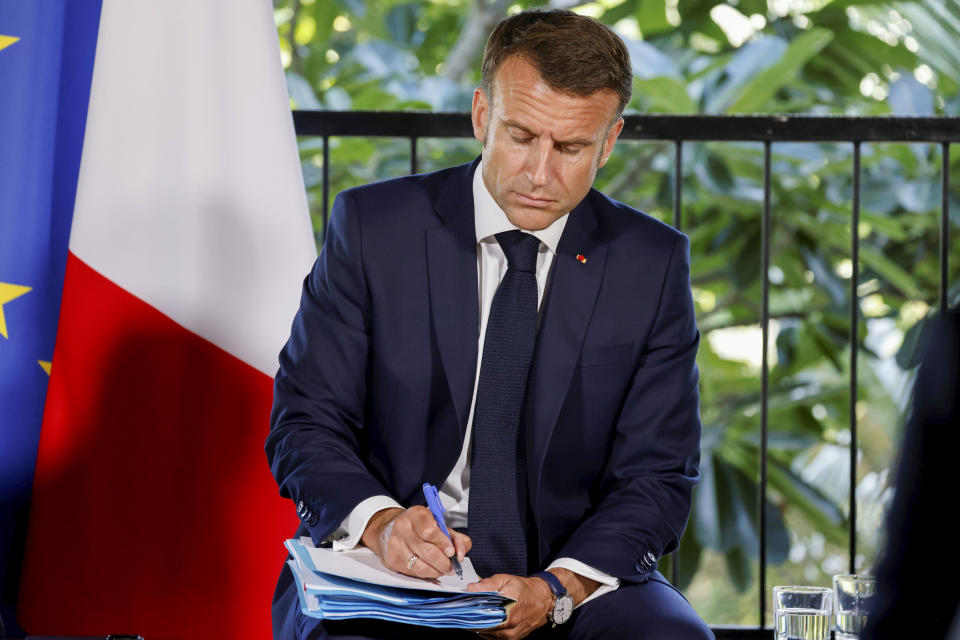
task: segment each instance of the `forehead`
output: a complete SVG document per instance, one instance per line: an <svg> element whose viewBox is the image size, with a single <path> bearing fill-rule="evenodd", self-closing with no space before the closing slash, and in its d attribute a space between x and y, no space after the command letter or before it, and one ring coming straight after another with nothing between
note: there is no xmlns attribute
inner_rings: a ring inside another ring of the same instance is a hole
<svg viewBox="0 0 960 640"><path fill-rule="evenodd" d="M580 96L556 90L550 87L543 81L535 67L520 57L512 56L502 63L493 80L492 108L500 119L514 122L534 131L545 129L558 133L553 138L576 136L593 138L605 132L612 123L619 103L618 95L612 90L602 90L586 96Z"/></svg>

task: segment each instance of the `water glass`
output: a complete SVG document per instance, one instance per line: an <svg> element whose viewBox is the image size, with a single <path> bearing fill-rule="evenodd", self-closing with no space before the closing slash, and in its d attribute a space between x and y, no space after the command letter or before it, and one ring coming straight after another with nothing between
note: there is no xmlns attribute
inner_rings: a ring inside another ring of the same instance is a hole
<svg viewBox="0 0 960 640"><path fill-rule="evenodd" d="M877 591L877 581L873 576L852 575L835 575L833 579L833 597L835 617L835 640L858 640L865 625Z"/></svg>
<svg viewBox="0 0 960 640"><path fill-rule="evenodd" d="M773 590L773 604L775 624L775 640L830 640L831 601L832 589L824 587L796 586L775 586Z"/></svg>

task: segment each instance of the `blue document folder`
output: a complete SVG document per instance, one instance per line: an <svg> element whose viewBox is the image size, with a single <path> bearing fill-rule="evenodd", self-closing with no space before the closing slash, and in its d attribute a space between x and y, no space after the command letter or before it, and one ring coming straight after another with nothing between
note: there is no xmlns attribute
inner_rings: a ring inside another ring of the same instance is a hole
<svg viewBox="0 0 960 640"><path fill-rule="evenodd" d="M478 578L468 560L464 564L464 581L454 575L442 577L435 581L413 578L392 572L384 567L375 554L365 548L346 551L316 548L308 538L286 540L285 545L292 555L288 562L297 584L301 607L304 614L312 617L335 620L370 618L440 628L480 629L496 626L504 621L513 600L495 592L468 593L465 586Z"/></svg>

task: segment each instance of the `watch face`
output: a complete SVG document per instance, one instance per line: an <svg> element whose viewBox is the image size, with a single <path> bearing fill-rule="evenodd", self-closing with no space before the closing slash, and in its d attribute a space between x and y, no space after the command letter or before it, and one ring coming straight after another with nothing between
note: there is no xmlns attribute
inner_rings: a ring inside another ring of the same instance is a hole
<svg viewBox="0 0 960 640"><path fill-rule="evenodd" d="M572 614L574 607L573 598L568 594L564 594L556 599L553 614L553 620L554 624L562 624L569 620Z"/></svg>

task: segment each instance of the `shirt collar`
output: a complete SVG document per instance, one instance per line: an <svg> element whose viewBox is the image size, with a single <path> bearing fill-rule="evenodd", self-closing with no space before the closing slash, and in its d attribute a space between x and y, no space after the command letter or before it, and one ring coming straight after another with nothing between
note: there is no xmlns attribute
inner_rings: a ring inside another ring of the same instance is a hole
<svg viewBox="0 0 960 640"><path fill-rule="evenodd" d="M477 242L481 242L501 232L520 229L519 228L512 224L489 192L482 178L482 171L483 165L481 160L474 172L473 183L473 194L475 217L475 227ZM520 230L536 236L550 251L556 254L560 239L569 215L569 211L544 229L536 231L530 231Z"/></svg>

